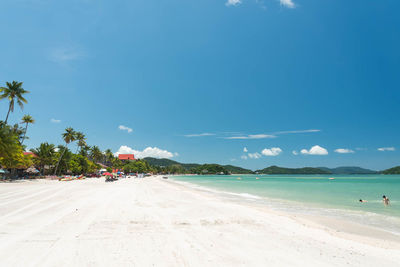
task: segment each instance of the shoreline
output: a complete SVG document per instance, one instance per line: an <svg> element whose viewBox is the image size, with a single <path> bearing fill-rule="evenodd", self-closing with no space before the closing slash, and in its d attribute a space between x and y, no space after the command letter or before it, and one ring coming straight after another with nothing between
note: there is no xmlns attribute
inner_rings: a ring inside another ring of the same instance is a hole
<svg viewBox="0 0 400 267"><path fill-rule="evenodd" d="M192 190L195 190L211 194L223 201L228 201L237 202L250 207L259 209L265 212L287 217L297 221L301 224L320 229L328 232L333 235L356 241L367 242L372 245L380 244L381 247L391 248L395 247L400 250L400 236L387 230L378 228L373 226L351 221L349 218L335 218L325 215L306 214L294 213L270 208L263 203L251 201L241 196L237 193L227 192L196 185L189 182L178 181L171 179L168 180L179 186L188 187ZM234 195L233 199L221 196L225 194ZM263 201L269 201L260 197ZM193 187L188 184L194 185Z"/></svg>
<svg viewBox="0 0 400 267"><path fill-rule="evenodd" d="M113 183L105 183L103 179L90 179L65 182L46 180L32 182L0 184L0 265L7 266L31 265L36 266L116 265L155 266L302 266L333 266L349 264L353 266L374 266L378 265L397 266L400 259L398 243L383 239L363 238L345 233L329 230L298 217L294 218L287 214L272 211L260 206L242 202L228 201L215 195L179 185L171 179L162 179L162 175L141 179L122 179Z"/></svg>

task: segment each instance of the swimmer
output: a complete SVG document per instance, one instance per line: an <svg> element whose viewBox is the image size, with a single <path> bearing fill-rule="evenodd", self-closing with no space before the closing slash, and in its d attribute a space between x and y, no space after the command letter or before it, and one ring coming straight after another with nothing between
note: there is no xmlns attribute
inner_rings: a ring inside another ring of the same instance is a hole
<svg viewBox="0 0 400 267"><path fill-rule="evenodd" d="M388 206L390 203L389 197L388 199L384 194L383 196L383 202L385 206Z"/></svg>
<svg viewBox="0 0 400 267"><path fill-rule="evenodd" d="M363 203L364 202L368 202L365 200L359 199L359 202Z"/></svg>

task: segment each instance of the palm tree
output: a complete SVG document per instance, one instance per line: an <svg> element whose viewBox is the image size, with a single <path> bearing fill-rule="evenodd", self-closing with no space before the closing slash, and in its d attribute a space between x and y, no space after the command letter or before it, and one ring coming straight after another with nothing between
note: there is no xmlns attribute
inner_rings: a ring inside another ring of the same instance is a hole
<svg viewBox="0 0 400 267"><path fill-rule="evenodd" d="M101 161L102 157L103 157L103 153L101 151L98 146L93 146L91 149L91 158L92 158L94 162L98 162Z"/></svg>
<svg viewBox="0 0 400 267"><path fill-rule="evenodd" d="M68 144L76 140L76 133L73 128L69 127L65 129L65 133L62 134L62 136L66 144L64 149L63 150L57 163L55 170L54 175L56 175L59 164L67 148Z"/></svg>
<svg viewBox="0 0 400 267"><path fill-rule="evenodd" d="M0 93L2 93L0 96L0 100L3 99L7 98L9 101L9 107L5 121L5 123L7 123L10 111L13 112L14 108L15 100L22 110L23 108L23 103L27 103L27 100L22 96L25 94L30 92L22 88L22 86L23 82L21 82L13 81L12 83L6 82L6 87L0 87Z"/></svg>
<svg viewBox="0 0 400 267"><path fill-rule="evenodd" d="M17 135L19 143L21 144L21 142L25 132L25 129L19 126L21 125L18 124L14 124L12 127L10 124L10 128L13 132L13 133Z"/></svg>
<svg viewBox="0 0 400 267"><path fill-rule="evenodd" d="M41 143L39 147L31 150L37 157L38 158L34 158L34 162L36 162L43 175L45 174L45 166L52 166L55 159L55 146L46 142L47 143Z"/></svg>
<svg viewBox="0 0 400 267"><path fill-rule="evenodd" d="M114 157L113 153L112 153L111 149L107 149L105 152L106 161L106 165L110 165L112 161L112 160Z"/></svg>
<svg viewBox="0 0 400 267"><path fill-rule="evenodd" d="M28 115L24 115L22 119L22 122L20 123L25 123L25 129L23 138L21 144L22 145L26 137L27 130L28 126L28 124L32 124L36 122L35 121L32 116Z"/></svg>
<svg viewBox="0 0 400 267"><path fill-rule="evenodd" d="M86 143L86 139L85 135L81 132L76 132L76 139L78 142L77 147L77 149L76 154L78 151L80 147L81 151L83 147L87 145Z"/></svg>

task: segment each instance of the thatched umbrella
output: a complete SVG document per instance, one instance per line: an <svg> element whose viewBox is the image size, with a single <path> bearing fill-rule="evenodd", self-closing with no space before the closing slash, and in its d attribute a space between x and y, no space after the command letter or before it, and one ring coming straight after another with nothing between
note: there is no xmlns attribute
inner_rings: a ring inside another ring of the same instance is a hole
<svg viewBox="0 0 400 267"><path fill-rule="evenodd" d="M39 171L34 167L32 166L30 167L24 171L27 173L38 173Z"/></svg>

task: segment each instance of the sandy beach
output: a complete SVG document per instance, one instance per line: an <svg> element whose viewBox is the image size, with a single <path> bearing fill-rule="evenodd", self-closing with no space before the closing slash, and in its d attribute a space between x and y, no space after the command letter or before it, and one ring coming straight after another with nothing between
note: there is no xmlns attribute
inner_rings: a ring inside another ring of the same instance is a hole
<svg viewBox="0 0 400 267"><path fill-rule="evenodd" d="M0 184L0 266L345 266L400 266L400 249L396 240L386 240L386 236L377 234L376 238L347 234L314 224L303 218L294 218L288 215L273 212L249 203L225 200L213 194L196 190L159 177L151 177L144 179L123 179L113 183L105 183L103 179L89 179L78 181L63 182L46 180L29 181Z"/></svg>

